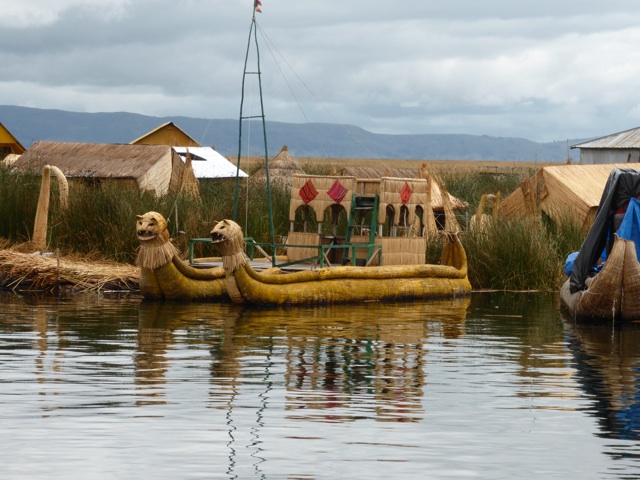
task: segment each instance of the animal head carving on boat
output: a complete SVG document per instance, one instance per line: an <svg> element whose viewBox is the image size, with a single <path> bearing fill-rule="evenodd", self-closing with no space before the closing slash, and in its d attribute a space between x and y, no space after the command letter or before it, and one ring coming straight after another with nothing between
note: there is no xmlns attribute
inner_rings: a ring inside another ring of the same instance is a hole
<svg viewBox="0 0 640 480"><path fill-rule="evenodd" d="M215 223L210 235L213 243L217 248L221 255L223 260L223 265L226 272L233 273L236 269L245 264L248 260L244 252L245 243L241 227L236 222L226 219Z"/></svg>
<svg viewBox="0 0 640 480"><path fill-rule="evenodd" d="M140 246L136 263L140 267L152 269L158 268L171 261L177 253L177 248L171 243L166 220L164 216L157 212L151 211L141 215L137 215L136 220L136 231Z"/></svg>

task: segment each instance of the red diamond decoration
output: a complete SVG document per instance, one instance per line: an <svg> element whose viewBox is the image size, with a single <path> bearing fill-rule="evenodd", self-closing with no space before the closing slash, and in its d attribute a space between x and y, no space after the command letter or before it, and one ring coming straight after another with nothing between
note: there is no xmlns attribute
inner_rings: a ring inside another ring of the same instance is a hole
<svg viewBox="0 0 640 480"><path fill-rule="evenodd" d="M305 185L300 189L299 193L306 205L315 198L318 194L318 193L310 179L305 183Z"/></svg>
<svg viewBox="0 0 640 480"><path fill-rule="evenodd" d="M335 202L339 204L346 195L348 190L340 183L338 179L336 179L331 188L326 192Z"/></svg>
<svg viewBox="0 0 640 480"><path fill-rule="evenodd" d="M410 187L406 181L400 191L400 197L402 201L403 205L406 205L410 199L412 195L412 191Z"/></svg>

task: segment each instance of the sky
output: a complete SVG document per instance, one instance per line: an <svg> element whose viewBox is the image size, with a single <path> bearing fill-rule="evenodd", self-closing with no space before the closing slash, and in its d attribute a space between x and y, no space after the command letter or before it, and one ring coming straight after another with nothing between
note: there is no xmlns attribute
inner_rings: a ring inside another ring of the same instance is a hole
<svg viewBox="0 0 640 480"><path fill-rule="evenodd" d="M247 71L256 72L258 63L253 34L257 37L261 75L245 77L243 116L260 115L260 85L266 120L296 123L334 123L355 125L375 133L390 134L450 133L524 138L539 141L593 138L640 126L640 3L636 0L537 0L533 2L510 0L262 0L261 13L256 13L256 30L252 30L253 0L2 0L0 27L0 104L84 112L129 112L162 117L189 117L209 119L239 119L243 79L248 44Z"/></svg>

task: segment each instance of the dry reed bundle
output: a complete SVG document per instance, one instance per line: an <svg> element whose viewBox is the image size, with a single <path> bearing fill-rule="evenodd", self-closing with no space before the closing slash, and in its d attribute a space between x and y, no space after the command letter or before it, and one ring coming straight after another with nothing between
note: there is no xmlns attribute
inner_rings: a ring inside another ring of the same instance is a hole
<svg viewBox="0 0 640 480"><path fill-rule="evenodd" d="M51 168L49 165L45 165L42 169L42 176L38 202L34 225L32 241L37 249L44 250L46 247L46 242L48 223L48 217L50 198L50 174Z"/></svg>
<svg viewBox="0 0 640 480"><path fill-rule="evenodd" d="M450 233L457 233L461 231L461 228L456 218L453 206L450 199L450 196L444 183L438 176L434 176L434 180L439 186L442 193L443 204L445 219L444 231Z"/></svg>
<svg viewBox="0 0 640 480"><path fill-rule="evenodd" d="M432 203L432 192L433 180L431 176L427 174L427 181L428 185L427 194L427 202L425 205L425 209L423 217L424 231L424 236L429 237L433 237L438 234L438 230L433 208Z"/></svg>
<svg viewBox="0 0 640 480"><path fill-rule="evenodd" d="M498 218L500 199L500 192L497 194L482 194L476 213L470 218L469 226L470 230L482 233L486 233L490 224L496 222ZM491 214L484 213L485 208L491 202Z"/></svg>
<svg viewBox="0 0 640 480"><path fill-rule="evenodd" d="M21 291L55 293L62 291L77 292L95 292L108 290L129 291L138 289L139 283L139 273L136 267L129 265L101 262L76 261L33 254L22 253L12 249L0 250L0 288L15 291Z"/></svg>
<svg viewBox="0 0 640 480"><path fill-rule="evenodd" d="M200 198L199 183L197 179L193 169L192 158L190 153L187 148L186 156L185 167L182 173L182 176L180 189L181 193L194 198Z"/></svg>
<svg viewBox="0 0 640 480"><path fill-rule="evenodd" d="M46 241L48 225L48 217L50 198L50 176L52 171L58 181L59 187L60 203L63 208L67 208L68 204L69 190L67 179L61 170L55 166L45 165L42 170L42 177L37 209L34 224L34 228L32 241L37 248L43 250L46 248Z"/></svg>
<svg viewBox="0 0 640 480"><path fill-rule="evenodd" d="M63 172L57 167L53 165L49 167L56 178L58 182L60 202L61 207L66 209L68 207L69 191L69 187L68 182Z"/></svg>

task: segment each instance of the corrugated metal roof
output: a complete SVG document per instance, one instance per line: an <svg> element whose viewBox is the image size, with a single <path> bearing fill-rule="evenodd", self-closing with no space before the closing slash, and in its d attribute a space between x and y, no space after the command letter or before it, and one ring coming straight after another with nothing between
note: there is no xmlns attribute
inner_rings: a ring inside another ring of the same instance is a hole
<svg viewBox="0 0 640 480"><path fill-rule="evenodd" d="M632 129L612 134L592 140L571 146L571 148L612 149L635 149L640 148L640 126Z"/></svg>
<svg viewBox="0 0 640 480"><path fill-rule="evenodd" d="M171 157L171 147L162 145L92 144L64 142L50 142L40 141L35 143L12 164L19 170L39 173L44 165L55 165L68 177L117 178L129 178L140 179L148 172L150 168L164 158Z"/></svg>
<svg viewBox="0 0 640 480"><path fill-rule="evenodd" d="M173 147L183 160L186 161L187 151L190 155L192 160L192 167L196 177L200 179L215 178L235 178L237 169L235 165L211 147ZM244 171L240 170L239 177L249 177Z"/></svg>

